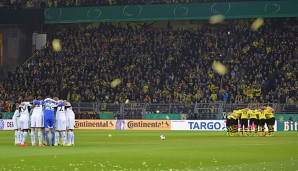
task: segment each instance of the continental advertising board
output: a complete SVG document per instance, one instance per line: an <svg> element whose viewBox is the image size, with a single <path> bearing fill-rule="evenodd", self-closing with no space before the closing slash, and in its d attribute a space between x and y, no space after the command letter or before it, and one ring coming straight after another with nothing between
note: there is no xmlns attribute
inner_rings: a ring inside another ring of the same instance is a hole
<svg viewBox="0 0 298 171"><path fill-rule="evenodd" d="M124 125L121 127L120 128L126 130L171 130L171 120L122 120ZM118 130L119 127L117 127Z"/></svg>
<svg viewBox="0 0 298 171"><path fill-rule="evenodd" d="M75 129L85 129L92 130L90 129L105 130L170 130L171 128L171 121L169 120L76 120L75 123Z"/></svg>
<svg viewBox="0 0 298 171"><path fill-rule="evenodd" d="M90 130L115 130L116 124L116 120L85 120L77 119L79 120L75 120L75 129L80 129L85 130L83 129Z"/></svg>

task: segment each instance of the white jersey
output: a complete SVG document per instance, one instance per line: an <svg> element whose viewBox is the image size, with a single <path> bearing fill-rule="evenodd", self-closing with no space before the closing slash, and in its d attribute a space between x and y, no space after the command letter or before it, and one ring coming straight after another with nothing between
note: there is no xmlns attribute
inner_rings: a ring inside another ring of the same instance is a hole
<svg viewBox="0 0 298 171"><path fill-rule="evenodd" d="M44 121L43 106L40 104L35 104L35 106L32 111L31 120L31 127L34 128L40 128L44 127Z"/></svg>
<svg viewBox="0 0 298 171"><path fill-rule="evenodd" d="M68 108L66 111L66 118L71 119L75 119L75 115L72 109L73 108Z"/></svg>
<svg viewBox="0 0 298 171"><path fill-rule="evenodd" d="M66 115L65 106L59 106L57 107L56 116L56 128L54 128L58 131L65 131L67 129L66 120Z"/></svg>
<svg viewBox="0 0 298 171"><path fill-rule="evenodd" d="M22 102L19 107L20 120L23 119L28 119L29 121L30 115L30 108L32 105L28 102Z"/></svg>
<svg viewBox="0 0 298 171"><path fill-rule="evenodd" d="M32 111L32 116L31 114L32 118L34 116L43 116L43 109L42 105L38 104L36 105L35 105Z"/></svg>
<svg viewBox="0 0 298 171"><path fill-rule="evenodd" d="M57 108L56 115L56 119L66 119L66 111L65 106L58 106Z"/></svg>
<svg viewBox="0 0 298 171"><path fill-rule="evenodd" d="M20 114L18 108L17 111L16 109L12 118L14 120L20 117Z"/></svg>
<svg viewBox="0 0 298 171"><path fill-rule="evenodd" d="M73 130L75 126L75 115L69 102L67 102L67 106L70 107L66 109L66 120L67 130Z"/></svg>
<svg viewBox="0 0 298 171"><path fill-rule="evenodd" d="M19 111L20 115L19 121L18 123L21 130L28 129L30 128L30 113L29 115L31 104L28 102L22 102L19 107Z"/></svg>
<svg viewBox="0 0 298 171"><path fill-rule="evenodd" d="M19 128L18 124L19 126L18 122L20 117L20 113L18 108L17 111L16 109L12 118L14 127L15 130Z"/></svg>

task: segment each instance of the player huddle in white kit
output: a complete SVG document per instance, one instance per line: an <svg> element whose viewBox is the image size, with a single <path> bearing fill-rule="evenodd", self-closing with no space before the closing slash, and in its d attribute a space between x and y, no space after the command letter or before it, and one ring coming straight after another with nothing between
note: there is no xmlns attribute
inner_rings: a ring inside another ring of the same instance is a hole
<svg viewBox="0 0 298 171"><path fill-rule="evenodd" d="M49 132L53 133L52 134L52 146L58 146L59 144L63 146L74 146L74 135L75 115L73 111L70 103L59 99L56 97L52 99L48 98L43 100L39 99L33 101L33 103L27 102L22 102L21 104L17 104L16 107L17 108L14 114L13 118L15 133L15 144L21 146L27 146L26 141L28 135L28 131L31 130L30 137L32 146L36 146L36 132L37 130L38 144L40 146L50 146L50 137ZM43 143L44 138L46 143Z"/></svg>

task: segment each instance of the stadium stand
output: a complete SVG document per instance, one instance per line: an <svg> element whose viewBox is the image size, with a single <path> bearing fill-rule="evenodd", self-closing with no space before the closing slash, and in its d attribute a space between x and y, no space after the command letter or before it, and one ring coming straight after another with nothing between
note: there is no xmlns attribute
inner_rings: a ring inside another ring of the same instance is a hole
<svg viewBox="0 0 298 171"><path fill-rule="evenodd" d="M257 108L262 103L287 104L274 107L282 113L295 113L298 109L297 103L298 77L298 46L297 18L273 18L265 20L265 24L257 31L250 31L252 20L248 19L227 20L219 25L211 25L206 21L190 21L115 23L48 25L46 29L49 38L46 47L42 50L37 52L23 65L17 68L15 73L8 73L0 88L0 107L3 112L14 111L15 102L19 102L26 97L30 100L38 96L44 97L48 95L55 96L71 101L76 112L76 118L87 119L95 119L99 117L93 112L102 113L113 112L118 119L136 119L145 118L144 115L149 113L173 113L182 114L187 113L190 119L218 119L218 113L228 113L235 109L248 107ZM222 77L215 73L211 67L214 60L220 61L228 67L228 73ZM51 40L57 38L62 41L62 52L54 52L51 46ZM115 88L110 88L110 82L119 77L123 82ZM130 104L125 104L126 99L130 99Z"/></svg>
<svg viewBox="0 0 298 171"><path fill-rule="evenodd" d="M212 26L202 22L188 23L189 27L180 27L168 23L163 25L155 22L149 23L115 23L79 24L59 26L49 26L49 39L60 38L64 49L59 53L52 51L50 40L46 47L24 65L17 68L16 72L9 74L4 82L4 100L15 100L21 97L55 95L73 102L87 102L124 103L126 99L137 102L152 103L182 102L189 103L199 102L204 103L222 101L229 103L258 103L277 102L284 103L297 102L297 66L297 19L293 18L281 19L266 19L265 25L257 32L250 31L249 26L251 21L247 19L229 20L226 25L220 27ZM228 67L229 73L222 77L213 72L210 67L214 59L220 61ZM114 89L109 86L110 82L116 78L122 79L122 83Z"/></svg>

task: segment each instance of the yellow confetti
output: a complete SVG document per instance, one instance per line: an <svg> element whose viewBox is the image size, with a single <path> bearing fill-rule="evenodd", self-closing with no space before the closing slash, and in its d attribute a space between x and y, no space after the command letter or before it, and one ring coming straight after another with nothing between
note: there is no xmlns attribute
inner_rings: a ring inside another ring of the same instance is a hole
<svg viewBox="0 0 298 171"><path fill-rule="evenodd" d="M54 39L52 42L52 47L54 51L59 52L63 49L62 48L61 41L58 39Z"/></svg>
<svg viewBox="0 0 298 171"><path fill-rule="evenodd" d="M114 88L120 84L121 82L121 80L120 79L116 79L111 82L111 87Z"/></svg>
<svg viewBox="0 0 298 171"><path fill-rule="evenodd" d="M252 23L251 27L251 30L255 31L259 29L264 23L264 19L262 18L258 18Z"/></svg>
<svg viewBox="0 0 298 171"><path fill-rule="evenodd" d="M209 23L211 24L215 24L223 22L225 20L225 16L221 14L217 14L219 15L214 15L209 18Z"/></svg>
<svg viewBox="0 0 298 171"><path fill-rule="evenodd" d="M225 65L224 66L221 62L217 61L214 61L212 65L212 68L214 71L215 72L222 76L223 76L227 73L227 69Z"/></svg>

